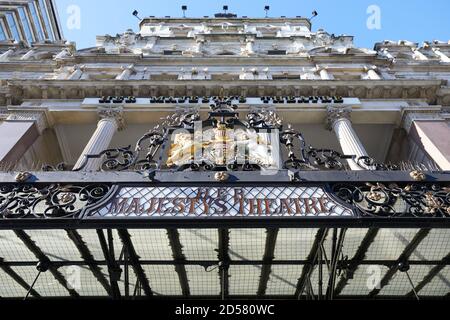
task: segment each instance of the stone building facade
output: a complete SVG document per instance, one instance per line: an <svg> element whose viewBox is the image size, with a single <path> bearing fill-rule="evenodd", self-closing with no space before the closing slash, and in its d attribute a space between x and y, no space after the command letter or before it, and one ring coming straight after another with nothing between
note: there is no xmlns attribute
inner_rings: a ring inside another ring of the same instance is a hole
<svg viewBox="0 0 450 320"><path fill-rule="evenodd" d="M302 18L146 18L141 23L138 35L129 30L117 36L98 36L96 47L77 50L74 45L59 41L34 43L31 47L3 42L1 46L1 80L2 140L1 161L24 168L31 163L64 163L74 166L99 122L99 111L105 106L97 101L103 96L133 96L139 99L134 104L116 103L120 110L121 132L112 134L102 146L119 146L126 137L137 137L177 105L209 107L210 101L191 103L168 103L164 100L150 101L159 97L197 97L209 99L215 96L250 98L242 105L246 107L262 105L277 109L281 117L303 130L311 144L343 151L356 151L344 143L343 137L329 133L326 124L336 111L321 100L307 103L298 102L301 97L346 97L346 113L341 115L351 120L356 139L360 140L359 153L367 154L381 162L402 162L424 163L445 170L450 169L449 157L448 124L450 61L450 43L430 40L421 46L407 41L386 41L376 44L373 50L355 47L351 36L330 34L323 30L312 32L309 20Z"/></svg>
<svg viewBox="0 0 450 320"><path fill-rule="evenodd" d="M63 40L53 19L53 39L33 34L33 41L10 34L0 41L0 278L0 297L150 297L333 299L396 298L450 298L450 254L450 178L450 42L433 40L422 45L403 40L379 42L371 49L355 47L352 36L331 34L323 30L312 31L311 21L304 18L254 18L220 15L210 18L146 18L140 21L138 34L130 30L121 34L98 36L95 48L81 48ZM0 10L11 3L23 5L31 20L41 1L0 1ZM201 143L195 139L198 124L204 127ZM71 285L76 273L80 285ZM239 143L244 143L244 154L240 154ZM14 8L8 15L21 15ZM207 151L197 158L196 150ZM50 9L52 1L44 1Z"/></svg>

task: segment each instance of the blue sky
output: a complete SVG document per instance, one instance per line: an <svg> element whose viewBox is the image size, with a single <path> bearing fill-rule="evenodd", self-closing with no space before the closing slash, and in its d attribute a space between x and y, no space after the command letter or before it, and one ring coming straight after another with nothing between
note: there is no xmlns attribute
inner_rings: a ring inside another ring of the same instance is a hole
<svg viewBox="0 0 450 320"><path fill-rule="evenodd" d="M446 41L450 40L450 0L444 0L326 0L226 0L219 1L211 0L158 0L56 0L65 38L70 41L76 41L78 49L95 46L95 36L100 35L121 33L127 29L138 31L138 21L131 13L134 9L138 10L141 17L152 15L160 17L168 15L178 17L182 16L181 5L186 4L188 8L187 17L198 17L206 15L211 16L215 13L221 11L222 5L228 5L231 11L239 16L260 17L264 16L264 5L271 5L269 16L275 17L284 16L301 16L310 17L313 10L317 10L319 14L313 21L313 31L322 28L330 33L354 35L356 46L371 48L377 42L384 40L408 40L421 43L427 40L439 40ZM371 4L380 7L381 19L381 29L369 29L366 24L370 15L366 11ZM70 28L70 12L76 5L80 10L80 28Z"/></svg>

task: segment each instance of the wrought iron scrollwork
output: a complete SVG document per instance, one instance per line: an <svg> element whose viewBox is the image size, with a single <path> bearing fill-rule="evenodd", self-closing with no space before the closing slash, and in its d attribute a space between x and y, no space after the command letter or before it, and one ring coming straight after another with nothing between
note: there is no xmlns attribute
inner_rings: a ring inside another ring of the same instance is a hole
<svg viewBox="0 0 450 320"><path fill-rule="evenodd" d="M171 115L170 115L163 119L162 126L167 127L179 128L180 127L187 127L191 128L194 126L194 122L199 120L200 118L198 111L194 109L189 109L184 112L179 110L179 111ZM159 127L155 128L156 129Z"/></svg>
<svg viewBox="0 0 450 320"><path fill-rule="evenodd" d="M280 139L281 143L285 145L288 153L288 158L284 163L285 168L291 169L310 170L341 170L345 168L344 160L353 158L351 156L347 156L333 150L327 149L317 149L310 146L306 147L306 142L303 136L299 131L295 130L289 125L288 129L282 132ZM298 144L298 152L296 152L295 145L296 141Z"/></svg>
<svg viewBox="0 0 450 320"><path fill-rule="evenodd" d="M385 164L376 162L374 159L367 156L363 156L365 157L359 157L356 161L357 165L363 169L367 170L386 171L396 171L400 170L400 166L395 164Z"/></svg>
<svg viewBox="0 0 450 320"><path fill-rule="evenodd" d="M192 162L181 166L177 168L177 171L181 171L190 170L195 172L198 171L221 171L225 170L230 171L257 171L261 170L261 166L257 164L253 164L248 162L242 164L235 162L236 163L231 163L224 165L219 165L209 162L205 162L203 161L198 163L196 162Z"/></svg>
<svg viewBox="0 0 450 320"><path fill-rule="evenodd" d="M152 129L138 140L133 151L130 146L126 147L106 150L96 155L86 155L84 165L77 170L81 170L91 158L102 158L101 171L116 171L133 170L137 171L167 169L179 171L189 170L196 171L256 171L275 167L274 163L278 162L278 150L268 150L274 138L268 135L276 134L276 138L287 149L287 156L283 164L283 169L304 170L345 170L349 168L348 162L352 161L364 170L401 170L400 166L391 164L382 164L369 157L362 157L358 158L354 155L346 155L331 149L321 149L308 145L302 133L294 129L289 125L284 131L282 121L276 112L268 108L256 108L247 113L246 120L241 120L237 111L237 106L230 100L215 99L214 104L210 105L211 110L207 119L201 120L198 109L190 107L178 110L173 114L162 119L162 125ZM201 122L201 132L197 132L194 123ZM245 155L237 154L246 148ZM162 154L162 150L168 151L168 154ZM182 134L177 129L185 129ZM167 157L165 165L161 161ZM198 156L199 148L203 155ZM262 147L266 147L266 151L261 151ZM206 133L207 139L202 140ZM229 134L232 130L236 134ZM54 170L48 166L47 170ZM278 141L275 145L279 148ZM251 157L250 152L255 153Z"/></svg>
<svg viewBox="0 0 450 320"><path fill-rule="evenodd" d="M157 154L163 144L167 139L168 134L167 130L162 130L157 126L148 132L138 140L134 151L138 154L137 159L138 159L135 164L135 170L146 170L155 169L158 167L158 163L156 159ZM139 153L143 150L143 145L146 140L148 144L146 148L147 151L144 159L139 159ZM188 121L194 121L191 116ZM185 123L183 120L181 123Z"/></svg>
<svg viewBox="0 0 450 320"><path fill-rule="evenodd" d="M41 170L45 172L60 171L66 171L67 169L67 165L64 163L60 163L55 166L50 165L46 164L42 165Z"/></svg>
<svg viewBox="0 0 450 320"><path fill-rule="evenodd" d="M106 197L111 188L110 186L105 184L81 186L73 185L65 185L55 184L44 186L18 184L14 185L0 185L0 219L39 218L77 218L81 216L83 211L90 206L97 203Z"/></svg>
<svg viewBox="0 0 450 320"><path fill-rule="evenodd" d="M349 205L353 206L357 213L362 216L383 217L450 217L450 188L435 184L409 184L401 186L397 184L392 184L388 186L380 183L375 184L367 183L365 185L335 184L331 189L333 194L342 201Z"/></svg>
<svg viewBox="0 0 450 320"><path fill-rule="evenodd" d="M267 129L272 128L276 128L278 129L282 127L282 120L275 111L266 109L262 109L260 110L256 110L251 112L247 115L247 119L249 127Z"/></svg>

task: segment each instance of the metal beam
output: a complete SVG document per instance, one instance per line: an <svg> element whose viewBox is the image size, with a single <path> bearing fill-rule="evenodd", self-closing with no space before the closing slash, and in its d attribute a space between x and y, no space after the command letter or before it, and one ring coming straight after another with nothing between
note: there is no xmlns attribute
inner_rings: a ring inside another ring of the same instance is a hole
<svg viewBox="0 0 450 320"><path fill-rule="evenodd" d="M139 261L139 257L136 252L133 245L129 232L125 229L117 229L118 233L121 239L123 244L127 251L130 262L137 277L142 285L142 287L146 296L153 296L153 293L150 287L149 282L141 265Z"/></svg>
<svg viewBox="0 0 450 320"><path fill-rule="evenodd" d="M303 292L306 286L308 280L314 268L318 255L320 248L328 233L328 229L324 228L320 228L316 234L315 239L307 259L308 263L303 267L301 276L298 280L297 286L295 294L295 297L299 299Z"/></svg>
<svg viewBox="0 0 450 320"><path fill-rule="evenodd" d="M448 264L450 261L450 252L442 261L443 264L434 266L424 278L415 288L416 293L418 293L428 284L445 268L445 264ZM414 290L411 290L407 295L407 297L415 297Z"/></svg>
<svg viewBox="0 0 450 320"><path fill-rule="evenodd" d="M372 298L376 296L390 281L395 274L399 269L399 263L402 262L408 261L409 258L422 241L429 233L431 229L420 229L411 241L406 247L400 256L397 261L388 271L382 279L378 288L373 289L369 294L369 297Z"/></svg>
<svg viewBox="0 0 450 320"><path fill-rule="evenodd" d="M174 261L178 262L182 262L187 261L182 251L182 247L178 230L174 229L167 229L167 232L174 260ZM190 295L190 291L187 274L185 266L182 264L175 265L175 269L178 275L183 296L186 297Z"/></svg>
<svg viewBox="0 0 450 320"><path fill-rule="evenodd" d="M277 227L272 229L267 229L267 234L266 238L265 251L263 259L264 263L262 267L259 285L257 293L258 296L262 296L266 294L267 284L269 280L271 271L271 263L273 260L277 237L279 229Z"/></svg>
<svg viewBox="0 0 450 320"><path fill-rule="evenodd" d="M111 286L109 285L108 281L102 272L95 260L93 256L80 234L75 230L66 230L68 236L72 241L77 248L82 258L86 263L96 279L97 279L109 295L111 296L112 294Z"/></svg>
<svg viewBox="0 0 450 320"><path fill-rule="evenodd" d="M221 296L223 300L229 298L229 267L230 263L229 248L229 229L218 229L219 237L218 251L219 267L219 274L221 286Z"/></svg>
<svg viewBox="0 0 450 320"><path fill-rule="evenodd" d="M120 278L121 271L122 271L116 262L114 256L111 256L103 230L98 229L96 230L99 240L106 262L107 267L110 280L111 291L111 295L113 299L119 299L121 295L119 287L117 282Z"/></svg>
<svg viewBox="0 0 450 320"><path fill-rule="evenodd" d="M51 262L50 260L35 243L31 238L25 231L21 230L15 230L15 234L35 256L39 261L49 263L49 270L57 281L69 292L70 296L75 297L79 297L79 294L73 288L69 288L68 284L65 278Z"/></svg>
<svg viewBox="0 0 450 320"><path fill-rule="evenodd" d="M220 261L216 260L188 260L184 261L164 260L140 260L140 265L159 265L163 266L172 265L187 265L210 266L218 265ZM309 260L274 260L270 262L266 262L262 260L231 260L227 263L230 265L255 265L259 266L264 265L304 265L309 264ZM414 261L409 261L409 265L432 266L450 266L450 261L436 260L428 260L424 261L416 260ZM396 260L364 260L359 263L359 265L380 265L389 267L396 263ZM66 261L55 261L50 263L58 268L64 266L87 266L86 262L80 261L64 260ZM37 261L5 261L0 263L11 267L30 266L36 266ZM100 266L104 266L109 265L107 261L104 260L95 262ZM346 267L347 263L340 261L342 262L338 262L338 268L342 269ZM125 265L125 261L117 261L117 266Z"/></svg>
<svg viewBox="0 0 450 320"><path fill-rule="evenodd" d="M332 300L335 294L335 287L336 275L338 266L339 258L341 254L347 228L342 228L339 234L339 238L336 239L335 234L337 237L337 229L335 229L335 233L333 235L333 251L331 259L331 263L329 280L326 295L328 300Z"/></svg>
<svg viewBox="0 0 450 320"><path fill-rule="evenodd" d="M368 250L370 246L373 242L378 234L379 230L378 228L370 228L367 232L356 252L354 256L350 261L345 274L341 277L336 287L334 292L335 296L339 295L348 283L349 279L352 279L356 271L365 258Z"/></svg>
<svg viewBox="0 0 450 320"><path fill-rule="evenodd" d="M31 295L37 298L41 297L39 293L36 290L32 289L30 290L30 285L20 276L13 270L10 266L3 264L4 260L3 258L0 258L0 269L1 269L9 276L19 285L25 289L27 292L29 289Z"/></svg>

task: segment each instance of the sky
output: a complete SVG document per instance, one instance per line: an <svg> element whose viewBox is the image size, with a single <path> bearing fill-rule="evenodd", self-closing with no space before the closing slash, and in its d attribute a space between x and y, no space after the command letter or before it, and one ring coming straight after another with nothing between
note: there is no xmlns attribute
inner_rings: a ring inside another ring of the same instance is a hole
<svg viewBox="0 0 450 320"><path fill-rule="evenodd" d="M137 9L141 18L152 15L158 17L168 16L177 17L182 17L181 5L188 5L186 16L191 17L213 16L216 12L221 12L223 5L229 5L229 12L235 13L239 16L258 17L265 17L264 6L270 5L269 17L278 17L282 16L293 17L297 16L310 17L314 9L320 14L312 20L314 32L321 28L332 34L345 34L355 36L355 43L357 47L373 48L375 43L385 40L408 40L421 44L425 41L440 40L446 42L450 40L450 0L444 0L307 0L180 0L55 0L62 26L65 39L76 42L78 49L95 46L95 36L100 35L123 33L126 29L132 29L137 33L139 20L131 14Z"/></svg>

